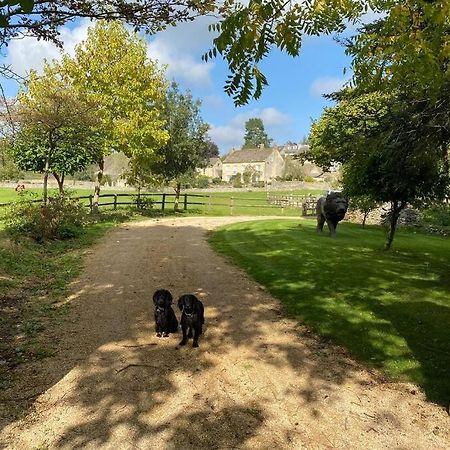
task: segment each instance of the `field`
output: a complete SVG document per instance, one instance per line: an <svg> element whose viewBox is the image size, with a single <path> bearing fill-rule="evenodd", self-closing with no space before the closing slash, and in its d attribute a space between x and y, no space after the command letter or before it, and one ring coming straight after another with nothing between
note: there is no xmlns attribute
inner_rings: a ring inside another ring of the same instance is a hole
<svg viewBox="0 0 450 450"><path fill-rule="evenodd" d="M280 206L270 205L267 201L267 193L264 191L254 191L250 192L246 190L231 192L208 192L207 190L198 192L192 192L188 190L181 193L194 194L188 197L189 204L188 209L191 214L199 214L217 216L240 215L269 215L277 216L279 215L295 217L300 215L299 208L281 208ZM13 188L0 188L0 203L6 203L15 201L20 198ZM273 194L278 196L285 195L316 195L323 194L324 190L310 190L304 189L293 191L277 191ZM120 202L132 202L136 193L131 191L129 192L121 192ZM69 191L72 196L86 196L92 194L92 190L77 189ZM166 205L168 209L172 208L174 200L173 194L167 196L166 201ZM110 188L102 190L102 194L113 194L117 192ZM161 194L150 197L156 202L161 202ZM39 195L41 190L35 189L30 189L29 192ZM103 202L113 202L112 197L102 199ZM102 209L111 209L111 204ZM84 198L83 202L88 204L88 200ZM159 204L154 208L160 208Z"/></svg>
<svg viewBox="0 0 450 450"><path fill-rule="evenodd" d="M381 368L391 379L414 382L423 388L429 399L448 406L450 397L450 350L449 346L450 338L450 239L400 231L395 239L393 252L383 252L382 247L384 236L380 228L363 229L353 224L340 224L337 239L315 234L313 221L272 221L240 223L223 228L213 233L210 241L214 248L242 267L284 304L289 314L335 342L348 348L354 356L374 367Z"/></svg>

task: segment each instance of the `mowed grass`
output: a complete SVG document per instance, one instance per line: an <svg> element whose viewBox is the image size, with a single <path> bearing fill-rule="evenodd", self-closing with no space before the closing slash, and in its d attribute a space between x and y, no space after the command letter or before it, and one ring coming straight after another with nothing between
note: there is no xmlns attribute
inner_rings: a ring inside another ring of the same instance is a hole
<svg viewBox="0 0 450 450"><path fill-rule="evenodd" d="M392 380L411 381L421 386L430 400L448 406L450 399L450 239L400 231L394 240L394 251L388 252L383 251L384 231L376 227L364 229L354 224L340 224L337 239L331 239L327 233L316 235L314 221L271 220L267 221L241 223L218 229L211 235L210 242L214 249L230 258L250 274L284 304L289 315L306 324L319 333L348 348L354 356L370 365L382 369Z"/></svg>

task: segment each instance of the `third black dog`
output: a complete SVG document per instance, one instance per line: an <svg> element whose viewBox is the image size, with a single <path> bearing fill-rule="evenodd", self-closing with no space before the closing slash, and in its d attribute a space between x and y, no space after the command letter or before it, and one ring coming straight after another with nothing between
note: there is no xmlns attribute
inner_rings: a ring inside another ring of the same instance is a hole
<svg viewBox="0 0 450 450"><path fill-rule="evenodd" d="M161 332L164 337L168 337L170 333L176 333L178 330L178 323L172 306L173 298L170 292L164 289L160 289L155 292L153 296L153 302L155 306L154 316L155 320L156 336L161 338Z"/></svg>
<svg viewBox="0 0 450 450"><path fill-rule="evenodd" d="M183 336L182 340L179 345L186 345L188 338L193 337L193 347L199 347L198 341L199 337L202 333L202 329L204 322L204 307L202 303L195 295L189 294L184 294L178 300L178 306L182 313L181 320L180 320Z"/></svg>

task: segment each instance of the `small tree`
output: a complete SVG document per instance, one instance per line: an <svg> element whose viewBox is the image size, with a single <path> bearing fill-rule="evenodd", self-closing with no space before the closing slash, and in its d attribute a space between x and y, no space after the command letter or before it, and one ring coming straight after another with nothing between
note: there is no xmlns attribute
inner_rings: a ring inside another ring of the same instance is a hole
<svg viewBox="0 0 450 450"><path fill-rule="evenodd" d="M61 69L72 81L76 89L101 106L100 116L101 122L100 127L106 138L98 149L98 169L94 199L94 210L98 210L98 202L104 169L104 157L114 151L122 151L129 158L139 163L153 158L155 150L167 142L168 134L164 127L164 120L161 115L166 85L163 72L159 69L156 63L147 59L147 47L145 41L134 33L130 32L118 21L108 22L98 21L95 26L89 29L87 39L76 48L74 59L65 55Z"/></svg>
<svg viewBox="0 0 450 450"><path fill-rule="evenodd" d="M206 142L207 148L207 157L210 158L219 157L219 150L217 144L216 144L212 141L208 139Z"/></svg>
<svg viewBox="0 0 450 450"><path fill-rule="evenodd" d="M31 170L43 173L44 188L43 198L46 205L48 197L48 175L53 173L58 182L60 190L62 193L65 173L71 174L82 169L95 160L100 134L96 128L99 123L97 105L82 96L69 84L57 75L55 68L46 64L43 77L38 77L36 73L32 73L24 91L19 96L18 116L21 127L14 137L14 151L15 159L19 167L24 170Z"/></svg>
<svg viewBox="0 0 450 450"><path fill-rule="evenodd" d="M380 202L378 202L369 196L367 195L360 195L362 196L351 198L351 204L352 208L358 210L363 214L362 227L365 228L366 220L371 211L375 210L376 208L380 206Z"/></svg>
<svg viewBox="0 0 450 450"><path fill-rule="evenodd" d="M12 149L12 143L10 139L6 138L0 138L0 181L6 180L17 181L22 177L22 173L18 167L14 160Z"/></svg>
<svg viewBox="0 0 450 450"><path fill-rule="evenodd" d="M200 101L194 101L190 93L181 93L177 85L173 83L166 93L164 116L166 123L165 128L170 137L166 144L156 151L155 158L149 165L153 174L157 176L165 183L175 183L175 191L176 195L174 209L177 210L181 188L180 176L192 172L197 168L206 166L208 154L208 142L206 134L208 130L208 125L204 123L200 115Z"/></svg>
<svg viewBox="0 0 450 450"><path fill-rule="evenodd" d="M250 118L245 124L245 129L244 144L242 148L258 148L262 145L265 149L269 147L273 139L269 139L264 127L263 121L259 118Z"/></svg>
<svg viewBox="0 0 450 450"><path fill-rule="evenodd" d="M313 125L310 138L312 159L323 168L328 168L332 162L342 162L342 181L345 191L350 198L366 196L377 202L390 204L389 219L389 229L385 245L385 249L390 249L393 241L400 212L410 203L414 204L439 198L444 196L449 174L440 148L436 148L416 121L419 115L415 114L415 108L420 107L418 103L408 104L393 93L387 94L374 93L356 96L351 92L342 92L337 106L326 109L321 119Z"/></svg>

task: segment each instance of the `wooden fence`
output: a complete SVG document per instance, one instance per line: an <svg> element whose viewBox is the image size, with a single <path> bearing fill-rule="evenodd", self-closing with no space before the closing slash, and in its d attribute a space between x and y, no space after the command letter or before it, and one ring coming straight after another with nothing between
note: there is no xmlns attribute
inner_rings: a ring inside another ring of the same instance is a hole
<svg viewBox="0 0 450 450"><path fill-rule="evenodd" d="M308 195L296 195L292 194L282 195L275 195L267 192L267 199L268 203L281 206L287 207L302 208L302 216L312 216L316 215L316 205L319 198L318 196Z"/></svg>
<svg viewBox="0 0 450 450"><path fill-rule="evenodd" d="M239 209L256 208L272 209L277 210L284 214L285 209L300 209L302 216L315 215L315 207L317 198L313 196L297 196L293 195L283 196L275 196L267 194L267 198L261 197L237 197L221 195L182 193L179 198L179 208L185 210L191 206L201 207L211 211L216 207L223 208L228 208L231 215L235 214ZM150 204L153 207L158 204L160 210L164 211L170 206L174 206L176 193L143 193L139 194L121 193L116 193L112 194L100 194L98 207L111 207L114 211L120 206L134 206L142 209L146 207ZM84 203L92 212L94 208L94 195L71 197L75 200L78 200ZM12 203L1 203L0 207L9 205ZM32 204L43 200L31 200Z"/></svg>

